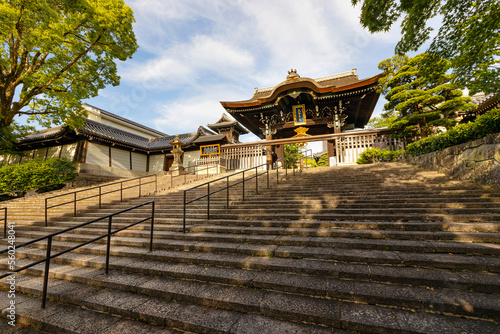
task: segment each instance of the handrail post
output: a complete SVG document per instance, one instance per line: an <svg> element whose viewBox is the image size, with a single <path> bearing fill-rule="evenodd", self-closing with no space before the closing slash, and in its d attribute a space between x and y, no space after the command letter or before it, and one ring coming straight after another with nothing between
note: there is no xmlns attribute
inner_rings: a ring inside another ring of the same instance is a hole
<svg viewBox="0 0 500 334"><path fill-rule="evenodd" d="M50 261L51 251L52 237L50 234L47 240L47 246L45 264L44 279L43 283L42 298L42 308L45 308L46 304L47 288L49 275Z"/></svg>
<svg viewBox="0 0 500 334"><path fill-rule="evenodd" d="M77 203L76 199L77 195L76 197L76 192L74 192L74 217L76 217L77 213L76 206L77 208L77 204L75 203Z"/></svg>
<svg viewBox="0 0 500 334"><path fill-rule="evenodd" d="M158 189L157 191L158 187L158 176L159 175L155 174L155 193L157 193Z"/></svg>
<svg viewBox="0 0 500 334"><path fill-rule="evenodd" d="M171 182L171 189L173 189L173 176L171 172L170 176Z"/></svg>
<svg viewBox="0 0 500 334"><path fill-rule="evenodd" d="M48 225L47 214L48 207L47 209L47 202L48 198L45 198L45 227L49 226Z"/></svg>
<svg viewBox="0 0 500 334"><path fill-rule="evenodd" d="M258 169L259 168L255 167L256 174L255 179L256 177L256 194L258 194Z"/></svg>
<svg viewBox="0 0 500 334"><path fill-rule="evenodd" d="M106 262L105 266L106 266L105 270L105 274L108 275L109 271L109 259L110 253L111 235L112 217L112 215L109 216L108 227L108 233L106 253Z"/></svg>
<svg viewBox="0 0 500 334"><path fill-rule="evenodd" d="M210 220L210 183L211 182L207 183L207 220Z"/></svg>
<svg viewBox="0 0 500 334"><path fill-rule="evenodd" d="M242 191L243 198L243 202L245 199L245 171L243 171L243 177L242 186L243 192Z"/></svg>
<svg viewBox="0 0 500 334"><path fill-rule="evenodd" d="M120 192L121 202L123 202L123 182L120 182Z"/></svg>
<svg viewBox="0 0 500 334"><path fill-rule="evenodd" d="M154 251L153 250L153 238L154 224L155 206L155 201L152 201L152 208L151 225L150 242L150 252Z"/></svg>
<svg viewBox="0 0 500 334"><path fill-rule="evenodd" d="M279 174L278 161L276 161L275 164L276 164L275 169L276 167L276 173L277 175L276 180L277 182L275 183L279 184Z"/></svg>
<svg viewBox="0 0 500 334"><path fill-rule="evenodd" d="M269 189L269 168L270 168L269 164L266 164L267 181L267 189Z"/></svg>
<svg viewBox="0 0 500 334"><path fill-rule="evenodd" d="M101 186L99 186L99 209L101 209L101 192L102 194L101 190Z"/></svg>
<svg viewBox="0 0 500 334"><path fill-rule="evenodd" d="M226 179L226 203L227 201L226 205L226 209L229 209L229 176L227 176Z"/></svg>
<svg viewBox="0 0 500 334"><path fill-rule="evenodd" d="M287 180L287 171L288 169L284 158L283 163L284 161L285 173L285 180Z"/></svg>
<svg viewBox="0 0 500 334"><path fill-rule="evenodd" d="M186 190L184 190L184 198L183 215L183 233L186 233Z"/></svg>

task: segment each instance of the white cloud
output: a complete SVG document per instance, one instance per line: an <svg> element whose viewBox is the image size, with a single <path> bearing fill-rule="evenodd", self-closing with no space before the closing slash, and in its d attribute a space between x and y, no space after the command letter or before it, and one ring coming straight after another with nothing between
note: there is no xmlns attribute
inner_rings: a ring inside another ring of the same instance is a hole
<svg viewBox="0 0 500 334"><path fill-rule="evenodd" d="M273 86L285 80L288 69L295 68L301 76L315 78L346 71L359 66L372 67L376 70L378 62L392 54L396 38L394 33L371 35L359 25L360 8L352 8L349 0L337 1L244 0L125 0L135 12L136 23L134 27L140 48L133 60L119 64L119 74L123 77L121 86L111 94L113 102L108 109L112 112L119 111L131 116L138 114L145 124L168 133L194 132L198 126L216 121L224 110L218 101L246 100L252 96L254 87ZM387 49L384 54L379 56L373 50ZM144 110L157 117L143 117ZM361 78L373 75L358 72Z"/></svg>
<svg viewBox="0 0 500 334"><path fill-rule="evenodd" d="M121 75L124 82L143 85L148 89L157 89L166 90L180 87L179 84L194 84L201 76L213 73L225 77L230 77L235 75L243 69L251 67L254 61L253 57L248 51L240 49L220 40L207 36L200 35L195 37L187 43L179 44L165 51L159 56L143 63L139 61L127 63L122 65Z"/></svg>

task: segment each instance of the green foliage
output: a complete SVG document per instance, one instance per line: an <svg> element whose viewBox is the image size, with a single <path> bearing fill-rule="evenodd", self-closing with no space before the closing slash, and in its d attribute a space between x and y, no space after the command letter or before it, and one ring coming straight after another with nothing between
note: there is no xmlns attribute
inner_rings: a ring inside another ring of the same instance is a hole
<svg viewBox="0 0 500 334"><path fill-rule="evenodd" d="M35 128L24 125L19 125L14 123L9 126L4 127L0 129L0 155L16 154L18 155L21 153L16 150L16 142L17 144L16 138L22 137L35 130Z"/></svg>
<svg viewBox="0 0 500 334"><path fill-rule="evenodd" d="M305 157L303 160L303 164L304 166L313 167L311 168L317 167L317 164L315 159L311 157Z"/></svg>
<svg viewBox="0 0 500 334"><path fill-rule="evenodd" d="M14 191L18 191L24 193L29 190L51 185L58 185L70 180L74 180L77 176L76 169L77 163L66 159L52 158L44 160L35 159L19 165L5 165L0 168L0 193L9 193Z"/></svg>
<svg viewBox="0 0 500 334"><path fill-rule="evenodd" d="M329 165L329 163L328 152L324 152L320 157L318 160L317 165L317 167L328 167Z"/></svg>
<svg viewBox="0 0 500 334"><path fill-rule="evenodd" d="M455 84L451 83L451 75L447 74L451 63L445 60L440 60L433 69L432 74L424 71L423 61L428 55L424 53L411 58L398 60L398 66L390 68L397 68L396 72L386 76L387 80L381 82L386 92L386 98L389 102L384 105L384 109L388 112L399 112L402 117L394 118L388 129L395 132L393 136L411 140L426 137L434 133L437 127L451 128L456 124L455 119L460 113L476 108L469 97L462 97L462 92ZM385 67L387 60L380 63L379 67L389 70Z"/></svg>
<svg viewBox="0 0 500 334"><path fill-rule="evenodd" d="M400 55L411 51L416 51L429 40L433 29L428 24L429 20L438 17L442 18L441 26L432 41L427 51L430 56L425 59L426 67L430 73L443 58L451 62L454 82L467 87L474 93L479 91L490 92L496 92L500 90L500 69L498 65L500 61L500 51L498 45L500 45L500 2L496 0L421 0L407 1L385 0L351 0L353 5L362 3L360 21L363 27L368 28L372 32L388 31L397 20L401 18L402 38L397 44L395 52Z"/></svg>
<svg viewBox="0 0 500 334"><path fill-rule="evenodd" d="M288 168L296 168L298 167L297 163L301 156L302 157L303 157L302 150L302 146L298 144L285 144L284 148L285 160L285 167Z"/></svg>
<svg viewBox="0 0 500 334"><path fill-rule="evenodd" d="M101 0L97 1L75 0L11 0L0 1L0 129L13 124L15 116L28 115L28 121L37 121L44 127L64 123L72 127L82 126L85 112L81 105L81 100L97 96L99 90L110 84L115 86L119 84L116 60L124 61L131 57L138 47L132 28L134 20L132 10L121 0Z"/></svg>
<svg viewBox="0 0 500 334"><path fill-rule="evenodd" d="M385 149L374 148L370 148L361 153L360 157L356 161L357 164L369 164L379 162L381 161L390 162L396 161L396 158L401 155L405 152L404 150L392 151Z"/></svg>
<svg viewBox="0 0 500 334"><path fill-rule="evenodd" d="M471 141L484 137L490 134L500 132L500 109L494 109L479 117L473 122L459 125L444 133L438 135L425 138L408 145L406 151L407 153L415 156L440 150L452 146Z"/></svg>
<svg viewBox="0 0 500 334"><path fill-rule="evenodd" d="M400 114L396 111L394 110L391 110L381 113L380 117L375 117L371 118L369 122L367 124L366 128L372 129L376 129L380 128L389 127L392 123L396 121L399 115Z"/></svg>

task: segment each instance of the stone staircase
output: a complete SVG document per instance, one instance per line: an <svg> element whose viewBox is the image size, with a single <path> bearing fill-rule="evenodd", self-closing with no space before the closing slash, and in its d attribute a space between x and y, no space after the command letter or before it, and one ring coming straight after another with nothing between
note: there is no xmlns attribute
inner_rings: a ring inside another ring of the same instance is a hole
<svg viewBox="0 0 500 334"><path fill-rule="evenodd" d="M369 333L500 333L500 191L461 181L401 164L382 164L310 169L276 183L276 174L270 173L270 190L263 175L259 180L259 194L255 194L255 180L246 181L244 202L241 185L230 190L230 209L226 209L226 192L222 191L210 197L210 220L206 219L206 199L187 205L187 233L182 233L183 191L175 190L103 205L98 210L90 201L81 206L78 217L71 217L72 208L59 207L52 210L49 227L44 227L40 198L27 200L19 207L9 203L9 218L16 221L16 242L20 243L154 199L156 203L155 215L154 250L149 252L149 224L145 223L113 235L109 275L104 274L106 241L93 243L51 261L47 308L40 309L43 263L16 277L16 314L18 323L36 330L61 333ZM103 221L59 236L53 240L53 250L63 250L107 232L107 222ZM45 257L45 242L16 250L16 265L23 265ZM145 207L113 217L113 228L119 228L148 215L151 210ZM203 187L188 193L188 200L205 194L207 190ZM7 293L0 293L0 305L8 305ZM227 184L222 181L210 187L212 192ZM0 267L5 273L7 260L1 259ZM4 278L2 287L9 289Z"/></svg>

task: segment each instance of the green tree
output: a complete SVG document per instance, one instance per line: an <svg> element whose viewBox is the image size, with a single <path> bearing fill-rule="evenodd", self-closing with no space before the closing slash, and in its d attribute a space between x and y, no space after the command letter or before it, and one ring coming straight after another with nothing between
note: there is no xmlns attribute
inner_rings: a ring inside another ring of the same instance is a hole
<svg viewBox="0 0 500 334"><path fill-rule="evenodd" d="M396 121L399 115L398 111L393 110L389 110L382 113L379 117L375 117L371 118L367 124L366 128L375 129L381 128L388 127L395 121Z"/></svg>
<svg viewBox="0 0 500 334"><path fill-rule="evenodd" d="M408 55L396 55L391 58L382 61L378 64L378 68L384 71L383 72L384 76L379 79L380 86L378 92L385 95L389 92L390 88L387 84L401 68L406 65L409 59ZM399 112L392 110L386 110L378 117L374 117L370 119L367 125L367 128L378 128L389 127L399 116Z"/></svg>
<svg viewBox="0 0 500 334"><path fill-rule="evenodd" d="M429 40L433 29L428 24L429 20L438 16L442 17L441 27L430 43L425 61L429 70L442 59L450 60L454 75L454 81L468 87L472 93L480 91L489 92L496 92L500 90L500 69L499 65L500 57L500 2L496 0L416 0L412 1L394 0L351 0L353 5L362 3L360 21L362 26L368 28L370 32L388 31L397 20L402 17L402 38L398 43L395 50L397 54L404 54L410 51L417 51L423 44Z"/></svg>
<svg viewBox="0 0 500 334"><path fill-rule="evenodd" d="M473 109L477 106L470 102L471 98L462 96L462 91L451 81L452 75L446 74L450 67L450 62L442 59L434 66L432 74L424 70L423 59L427 55L424 53L408 59L406 63L397 70L385 84L387 91L386 98L389 102L383 106L386 111L397 111L402 115L389 125L388 129L396 131L395 136L410 139L427 137L438 127L452 128L456 123L455 118L461 113Z"/></svg>
<svg viewBox="0 0 500 334"><path fill-rule="evenodd" d="M285 144L284 148L285 160L285 167L288 168L297 168L297 161L301 158L299 157L303 157L302 150L303 147L300 144L294 143L290 144Z"/></svg>
<svg viewBox="0 0 500 334"><path fill-rule="evenodd" d="M73 127L82 125L85 113L80 100L96 96L99 90L109 84L118 86L119 82L115 60L123 61L132 57L138 46L132 29L133 11L120 0L5 0L0 2L0 39L2 43L0 47L0 129L5 129L15 122L15 116L27 115L29 121L35 121L46 127L55 124L66 124Z"/></svg>

